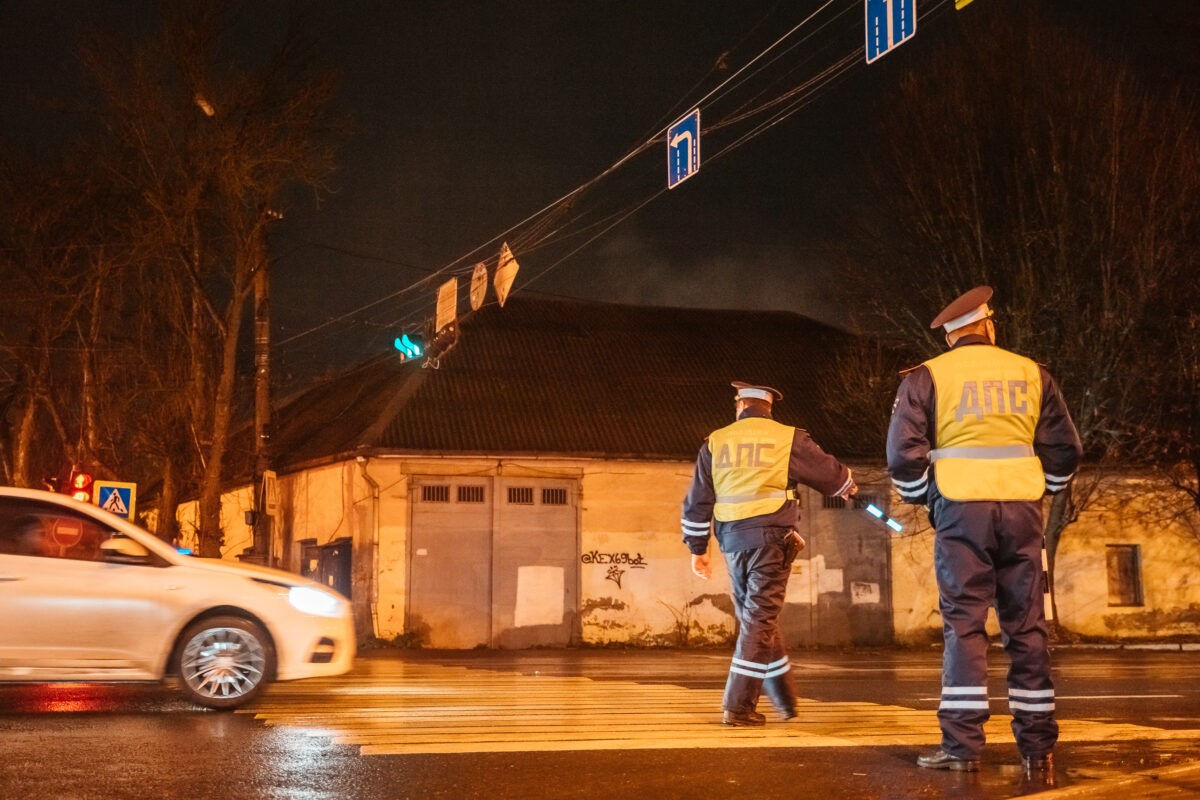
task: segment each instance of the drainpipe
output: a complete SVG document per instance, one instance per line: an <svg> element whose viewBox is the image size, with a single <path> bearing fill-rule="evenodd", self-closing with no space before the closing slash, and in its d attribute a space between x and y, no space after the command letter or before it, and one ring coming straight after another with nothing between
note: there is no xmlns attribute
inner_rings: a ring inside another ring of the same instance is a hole
<svg viewBox="0 0 1200 800"><path fill-rule="evenodd" d="M360 468L361 475L370 488L371 494L371 504L372 536L371 540L372 566L370 601L370 611L373 637L379 638L378 606L380 569L379 558L380 528L380 486L368 472L368 458L360 456L355 459Z"/></svg>

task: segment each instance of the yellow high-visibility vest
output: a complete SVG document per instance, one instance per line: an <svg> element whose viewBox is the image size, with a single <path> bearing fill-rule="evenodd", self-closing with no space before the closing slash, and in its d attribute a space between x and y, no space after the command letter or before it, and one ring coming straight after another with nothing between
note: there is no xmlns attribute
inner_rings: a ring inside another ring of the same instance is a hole
<svg viewBox="0 0 1200 800"><path fill-rule="evenodd" d="M994 346L972 345L956 348L925 362L933 378L937 399L936 440L938 447L929 454L939 492L948 499L959 501L986 500L1040 500L1045 490L1045 477L1032 445L1040 413L1042 390L1040 371L1037 362Z"/></svg>
<svg viewBox="0 0 1200 800"><path fill-rule="evenodd" d="M718 521L727 522L775 512L792 496L787 490L788 469L795 428L767 418L745 417L710 434L708 443L712 456L712 471L715 494L714 516Z"/></svg>

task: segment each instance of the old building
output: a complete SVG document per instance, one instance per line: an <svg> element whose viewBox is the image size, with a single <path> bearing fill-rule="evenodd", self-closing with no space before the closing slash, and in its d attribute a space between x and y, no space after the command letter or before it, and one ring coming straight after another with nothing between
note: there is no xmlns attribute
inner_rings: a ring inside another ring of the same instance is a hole
<svg viewBox="0 0 1200 800"><path fill-rule="evenodd" d="M578 301L535 299L522 295L464 319L458 343L436 367L386 354L279 405L273 446L280 509L273 521L272 561L285 569L314 575L352 597L361 634L449 648L553 646L614 643L680 645L725 641L734 631L728 588L721 569L710 583L693 577L677 521L697 450L709 431L732 420L732 379L769 384L784 392L775 417L810 430L815 440L854 468L862 493L851 505L805 493L802 532L809 544L794 566L782 621L790 644L877 644L938 639L941 630L932 571L932 536L921 512L895 507L882 463L882 445L865 431L830 427L816 387L830 383L855 391L838 369L853 336L791 313L638 307ZM1146 621L1187 620L1188 604L1200 603L1200 582L1174 576L1167 591L1146 587L1138 599L1158 603L1153 609L1112 608L1110 545L1140 546L1139 587L1175 564L1147 541L1113 541L1103 519L1073 525L1060 553L1059 608L1064 621L1090 634L1140 635ZM253 543L243 514L251 505L247 489L229 493L224 512L227 557L235 557ZM869 501L906 524L894 532L864 510ZM1114 557L1128 575L1129 549ZM1195 542L1188 557L1200 559Z"/></svg>
<svg viewBox="0 0 1200 800"><path fill-rule="evenodd" d="M275 413L274 457L281 506L274 524L273 560L287 569L315 574L352 596L363 634L411 639L436 647L516 647L610 642L678 644L724 640L734 632L726 584L693 578L677 521L697 450L709 431L732 420L732 379L769 383L785 393L776 417L809 428L817 441L853 465L867 459L853 432L823 430L813 382L834 369L851 336L795 314L636 307L520 297L464 320L459 343L432 369L389 353L283 404ZM789 635L798 642L890 642L889 530L861 510L805 496L808 545L790 589ZM234 556L252 543L242 517L250 501L245 491L230 495L226 516L226 554ZM863 485L886 508L886 483L876 469L878 483Z"/></svg>

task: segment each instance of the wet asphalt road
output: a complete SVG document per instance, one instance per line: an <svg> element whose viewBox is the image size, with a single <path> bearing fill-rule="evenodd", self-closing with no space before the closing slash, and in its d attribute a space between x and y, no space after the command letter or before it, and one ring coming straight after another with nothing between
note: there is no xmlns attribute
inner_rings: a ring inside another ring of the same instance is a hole
<svg viewBox="0 0 1200 800"><path fill-rule="evenodd" d="M1055 651L1058 716L1065 732L1051 776L1025 776L1010 738L992 735L981 772L969 774L919 770L914 759L936 742L939 651L801 652L791 654L805 705L801 728L770 721L767 738L758 741L714 723L729 654L723 651L590 650L450 653L407 651L369 653L349 676L277 685L248 714L199 711L160 686L0 685L0 799L135 798L614 798L1000 798L1045 793L1043 797L1200 797L1200 651L1070 650ZM1002 693L1005 658L997 651L990 682L993 698ZM578 703L566 722L550 723L552 708ZM993 702L993 719L1007 723L1001 703Z"/></svg>

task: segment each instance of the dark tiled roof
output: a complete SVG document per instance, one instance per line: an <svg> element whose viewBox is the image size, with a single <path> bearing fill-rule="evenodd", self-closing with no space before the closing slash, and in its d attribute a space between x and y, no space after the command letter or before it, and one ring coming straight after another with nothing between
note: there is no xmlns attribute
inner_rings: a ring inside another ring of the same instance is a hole
<svg viewBox="0 0 1200 800"><path fill-rule="evenodd" d="M731 420L733 391L728 382L737 379L774 386L785 394L774 415L782 421L808 428L821 445L849 457L854 443L823 429L811 386L824 375L832 374L839 350L851 342L851 335L792 313L643 307L546 298L511 297L505 307L488 306L462 321L459 343L441 358L438 370L400 361L395 355L378 358L307 392L276 412L275 461L279 469L367 450L371 452L576 455L690 460L709 431Z"/></svg>

